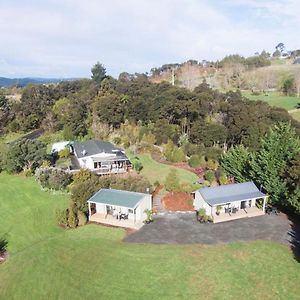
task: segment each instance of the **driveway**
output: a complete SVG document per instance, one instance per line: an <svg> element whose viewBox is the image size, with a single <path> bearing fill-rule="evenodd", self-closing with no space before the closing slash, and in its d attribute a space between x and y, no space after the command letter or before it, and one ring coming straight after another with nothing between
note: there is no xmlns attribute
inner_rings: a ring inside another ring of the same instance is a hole
<svg viewBox="0 0 300 300"><path fill-rule="evenodd" d="M141 229L128 235L124 240L125 242L140 243L167 244L191 244L195 243L204 244L213 244L224 243L241 240L271 240L289 244L292 240L291 235L291 221L282 213L279 215L268 215L231 221L215 224L201 224L196 221L195 214L169 214L155 217L153 223L148 225L144 225Z"/></svg>

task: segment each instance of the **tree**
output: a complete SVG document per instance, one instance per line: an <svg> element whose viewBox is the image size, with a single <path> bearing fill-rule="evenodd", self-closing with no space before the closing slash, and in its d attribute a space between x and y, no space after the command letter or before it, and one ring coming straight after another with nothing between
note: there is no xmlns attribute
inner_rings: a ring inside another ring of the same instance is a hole
<svg viewBox="0 0 300 300"><path fill-rule="evenodd" d="M104 66L100 63L98 62L92 67L91 71L92 75L91 77L95 82L100 83L106 76L106 70Z"/></svg>
<svg viewBox="0 0 300 300"><path fill-rule="evenodd" d="M287 189L287 183L285 177L285 171L289 163L300 151L300 142L294 130L289 124L282 123L273 127L270 131L267 137L263 138L261 144L261 149L255 153L253 160L251 162L251 168L250 175L257 184L261 184L266 191L271 197L271 201L283 205L287 205L285 196Z"/></svg>
<svg viewBox="0 0 300 300"><path fill-rule="evenodd" d="M20 139L10 144L8 150L6 162L6 170L9 172L20 172L25 168L34 170L41 165L43 161L47 158L46 149L46 145L38 140Z"/></svg>
<svg viewBox="0 0 300 300"><path fill-rule="evenodd" d="M231 147L221 158L221 165L225 171L227 175L234 177L237 182L244 182L248 180L249 180L250 176L249 171L250 173L250 165L251 155L247 148L246 149L243 145L239 145L237 146Z"/></svg>

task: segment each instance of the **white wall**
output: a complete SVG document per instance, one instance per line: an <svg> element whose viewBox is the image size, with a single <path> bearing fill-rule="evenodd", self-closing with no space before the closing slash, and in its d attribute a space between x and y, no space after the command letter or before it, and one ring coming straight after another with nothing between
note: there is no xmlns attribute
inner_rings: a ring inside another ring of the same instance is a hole
<svg viewBox="0 0 300 300"><path fill-rule="evenodd" d="M144 211L147 209L151 210L152 208L152 196L150 193L149 195L145 195L145 196L142 201L141 201L136 209L136 221L143 221L147 218L147 214Z"/></svg>
<svg viewBox="0 0 300 300"><path fill-rule="evenodd" d="M211 215L211 206L205 202L199 191L196 191L195 193L195 197L193 203L194 208L195 210L199 210L200 208L204 208L206 210L206 214L209 215Z"/></svg>

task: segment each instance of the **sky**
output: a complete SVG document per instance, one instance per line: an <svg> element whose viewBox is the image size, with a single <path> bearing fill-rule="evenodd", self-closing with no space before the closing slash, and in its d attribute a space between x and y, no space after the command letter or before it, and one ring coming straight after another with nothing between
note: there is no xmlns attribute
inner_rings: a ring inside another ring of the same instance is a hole
<svg viewBox="0 0 300 300"><path fill-rule="evenodd" d="M98 61L105 65L108 74L117 77L119 73L125 71L130 73L150 71L151 67L157 67L167 63L183 62L189 59L204 60L217 60L229 54L238 54L249 56L264 49L271 52L279 42L283 42L288 50L300 48L299 30L300 26L300 9L299 0L152 0L4 0L0 0L0 77L57 77L61 78L74 77L90 77L90 69Z"/></svg>

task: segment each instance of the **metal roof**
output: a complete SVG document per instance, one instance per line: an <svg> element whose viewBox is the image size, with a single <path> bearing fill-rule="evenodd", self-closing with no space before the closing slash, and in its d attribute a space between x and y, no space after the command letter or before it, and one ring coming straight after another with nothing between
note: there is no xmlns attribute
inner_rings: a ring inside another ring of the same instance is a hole
<svg viewBox="0 0 300 300"><path fill-rule="evenodd" d="M95 203L100 203L108 205L119 206L134 209L138 204L144 197L150 195L148 194L135 192L131 192L122 190L108 189L101 189L88 200L88 202Z"/></svg>
<svg viewBox="0 0 300 300"><path fill-rule="evenodd" d="M102 153L107 153L112 154L123 157L126 156L122 151L122 149L115 147L112 143L105 141L94 140L91 140L87 141L79 142L77 141L73 143L73 147L77 157L78 158L86 157L91 156Z"/></svg>
<svg viewBox="0 0 300 300"><path fill-rule="evenodd" d="M204 199L209 205L213 206L221 204L225 204L230 202L246 200L256 198L265 197L266 195L259 190L253 182L244 182L246 183L241 183L224 185L215 187L208 187L202 188L198 190Z"/></svg>

